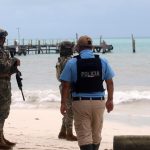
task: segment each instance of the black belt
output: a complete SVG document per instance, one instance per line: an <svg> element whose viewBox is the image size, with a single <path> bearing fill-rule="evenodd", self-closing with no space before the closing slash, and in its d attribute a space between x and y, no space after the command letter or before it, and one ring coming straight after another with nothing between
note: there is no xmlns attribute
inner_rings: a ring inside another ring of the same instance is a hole
<svg viewBox="0 0 150 150"><path fill-rule="evenodd" d="M0 80L10 80L10 77L0 77Z"/></svg>
<svg viewBox="0 0 150 150"><path fill-rule="evenodd" d="M73 97L73 101L86 100L105 100L105 98L103 97Z"/></svg>

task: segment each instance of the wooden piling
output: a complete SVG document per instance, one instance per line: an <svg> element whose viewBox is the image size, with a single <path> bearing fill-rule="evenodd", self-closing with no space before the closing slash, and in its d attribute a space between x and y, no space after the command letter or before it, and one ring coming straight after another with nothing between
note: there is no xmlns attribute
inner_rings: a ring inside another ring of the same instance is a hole
<svg viewBox="0 0 150 150"><path fill-rule="evenodd" d="M18 45L16 40L14 40L14 47L16 47Z"/></svg>
<svg viewBox="0 0 150 150"><path fill-rule="evenodd" d="M120 136L114 136L113 143L113 150L150 150L150 136L148 135L128 135L124 136L122 135Z"/></svg>
<svg viewBox="0 0 150 150"><path fill-rule="evenodd" d="M22 44L24 47L24 39L22 39Z"/></svg>
<svg viewBox="0 0 150 150"><path fill-rule="evenodd" d="M40 42L40 40L38 40L38 54L40 54L41 47Z"/></svg>
<svg viewBox="0 0 150 150"><path fill-rule="evenodd" d="M133 33L132 36L132 49L134 54L136 52L135 47L135 40L133 36Z"/></svg>
<svg viewBox="0 0 150 150"><path fill-rule="evenodd" d="M102 43L102 36L100 36L100 46Z"/></svg>
<svg viewBox="0 0 150 150"><path fill-rule="evenodd" d="M6 45L8 46L8 38L6 41Z"/></svg>
<svg viewBox="0 0 150 150"><path fill-rule="evenodd" d="M31 47L32 45L32 39L31 41Z"/></svg>
<svg viewBox="0 0 150 150"><path fill-rule="evenodd" d="M78 33L76 33L76 44L78 40Z"/></svg>

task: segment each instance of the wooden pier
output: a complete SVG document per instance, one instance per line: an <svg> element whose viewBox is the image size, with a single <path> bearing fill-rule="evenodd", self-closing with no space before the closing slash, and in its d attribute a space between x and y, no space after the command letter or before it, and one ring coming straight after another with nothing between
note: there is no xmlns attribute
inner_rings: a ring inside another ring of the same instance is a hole
<svg viewBox="0 0 150 150"><path fill-rule="evenodd" d="M42 41L40 40L36 41L34 45L32 41L31 40L29 44L25 44L24 41L20 44L18 45L15 40L13 45L6 44L8 45L4 47L6 48L5 49L9 50L10 52L11 53L20 55L24 54L22 55L33 54L52 54L52 53L54 54L59 53L59 46L60 42L52 43L53 42L49 43L42 43ZM94 52L103 53L111 52L112 49L113 51L113 46L111 45L107 45L107 48L106 46L104 50L101 45L93 45L93 50Z"/></svg>
<svg viewBox="0 0 150 150"><path fill-rule="evenodd" d="M20 46L20 50L21 49L25 48L26 49L26 53L28 54L32 53L39 54L46 54L55 53L59 53L59 49L58 45L54 44L50 45L37 45L27 46L23 47L25 46Z"/></svg>

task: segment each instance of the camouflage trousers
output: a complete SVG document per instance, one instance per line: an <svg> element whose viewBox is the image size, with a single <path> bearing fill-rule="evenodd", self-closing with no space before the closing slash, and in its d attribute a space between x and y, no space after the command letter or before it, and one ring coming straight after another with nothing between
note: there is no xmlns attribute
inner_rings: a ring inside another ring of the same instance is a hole
<svg viewBox="0 0 150 150"><path fill-rule="evenodd" d="M67 129L72 128L73 124L73 117L72 104L72 100L70 99L68 99L67 104L67 111L62 120L63 125L67 128Z"/></svg>
<svg viewBox="0 0 150 150"><path fill-rule="evenodd" d="M5 79L4 81L4 79L0 79L0 130L3 130L4 123L6 118L8 117L10 109L11 99L11 85L10 81Z"/></svg>
<svg viewBox="0 0 150 150"><path fill-rule="evenodd" d="M72 103L71 92L67 101L67 111L65 115L63 116L62 121L62 126L65 126L67 129L72 128L73 124L73 114L72 107ZM61 93L61 89L62 89L61 85L59 86L60 90L60 94Z"/></svg>

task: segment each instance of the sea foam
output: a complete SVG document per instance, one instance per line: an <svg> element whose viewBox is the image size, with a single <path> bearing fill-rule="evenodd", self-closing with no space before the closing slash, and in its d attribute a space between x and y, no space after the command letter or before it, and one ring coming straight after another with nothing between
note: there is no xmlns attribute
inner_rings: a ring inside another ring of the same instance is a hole
<svg viewBox="0 0 150 150"><path fill-rule="evenodd" d="M22 96L20 92L21 91L13 91L12 94L12 107L15 108L50 108L51 106L51 102L60 102L60 94L58 89L58 91L50 90L26 90L25 92L24 90L25 101L23 101ZM148 91L115 91L114 94L114 103L116 104L125 103L129 103L145 100L150 101L150 92Z"/></svg>

